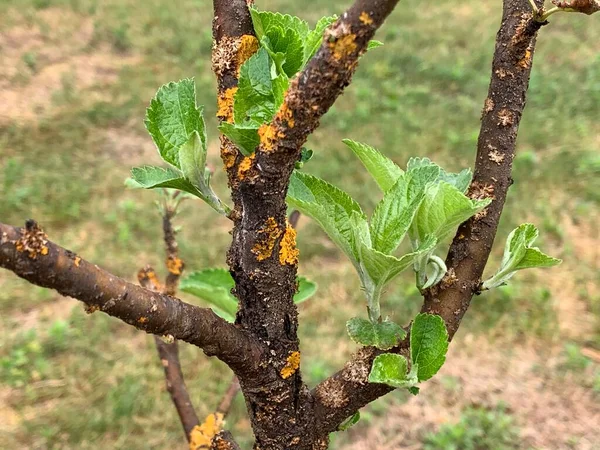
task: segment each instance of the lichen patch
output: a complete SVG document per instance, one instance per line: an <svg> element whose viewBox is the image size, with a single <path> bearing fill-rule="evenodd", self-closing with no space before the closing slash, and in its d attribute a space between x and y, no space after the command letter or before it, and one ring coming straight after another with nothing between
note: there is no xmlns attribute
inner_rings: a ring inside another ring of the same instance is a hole
<svg viewBox="0 0 600 450"><path fill-rule="evenodd" d="M25 227L20 230L21 236L15 243L16 250L21 253L26 252L29 258L36 259L39 255L44 256L48 254L49 250L47 245L48 241L46 234L36 222L32 220L28 220Z"/></svg>
<svg viewBox="0 0 600 450"><path fill-rule="evenodd" d="M296 245L296 232L294 228L287 222L285 233L280 243L279 259L281 265L297 265L298 263L299 251Z"/></svg>
<svg viewBox="0 0 600 450"><path fill-rule="evenodd" d="M295 124L294 116L292 110L288 107L288 103L284 102L279 111L277 114L276 118L286 123L289 128L293 128ZM284 136L279 136L282 137Z"/></svg>
<svg viewBox="0 0 600 450"><path fill-rule="evenodd" d="M357 47L355 34L348 34L329 42L329 47L334 59L338 61L344 59L356 51Z"/></svg>
<svg viewBox="0 0 600 450"><path fill-rule="evenodd" d="M299 351L294 351L289 354L286 360L286 365L281 369L280 374L283 379L286 379L293 375L299 368L300 364L301 355Z"/></svg>
<svg viewBox="0 0 600 450"><path fill-rule="evenodd" d="M261 149L266 152L270 152L274 150L277 139L285 136L282 131L277 131L275 126L271 124L262 124L258 131L259 136L261 145Z"/></svg>
<svg viewBox="0 0 600 450"><path fill-rule="evenodd" d="M203 423L194 427L190 433L190 441L189 446L190 450L206 450L211 448L212 441L221 430L223 426L224 420L223 414L216 412L218 413L212 413L208 415Z"/></svg>
<svg viewBox="0 0 600 450"><path fill-rule="evenodd" d="M262 261L272 256L273 250L277 241L281 235L282 231L273 217L269 217L262 228L257 232L261 237L256 243L251 250L255 255L258 261Z"/></svg>
<svg viewBox="0 0 600 450"><path fill-rule="evenodd" d="M166 265L169 272L174 275L181 275L182 271L183 271L184 265L183 261L179 258L175 256L169 256L166 261Z"/></svg>
<svg viewBox="0 0 600 450"><path fill-rule="evenodd" d="M238 86L227 89L219 95L217 102L218 109L216 115L220 119L229 123L233 123L234 119L234 98L236 91L237 93Z"/></svg>
<svg viewBox="0 0 600 450"><path fill-rule="evenodd" d="M359 20L365 25L371 25L373 24L373 20L369 14L365 11L362 11L360 15L359 16Z"/></svg>
<svg viewBox="0 0 600 450"><path fill-rule="evenodd" d="M488 154L489 159L499 165L504 161L505 156L499 152L497 150L493 149Z"/></svg>
<svg viewBox="0 0 600 450"><path fill-rule="evenodd" d="M504 108L498 112L498 125L504 127L506 127L514 125L514 115L511 111L506 108Z"/></svg>
<svg viewBox="0 0 600 450"><path fill-rule="evenodd" d="M246 60L250 58L253 54L257 52L259 47L259 43L256 37L252 35L243 35L240 40L240 41L237 53L237 71L239 77L239 72L241 67Z"/></svg>
<svg viewBox="0 0 600 450"><path fill-rule="evenodd" d="M252 163L254 159L256 154L254 152L251 156L243 158L238 167L238 177L240 180L244 180L248 175L252 167ZM227 160L225 164L227 168Z"/></svg>

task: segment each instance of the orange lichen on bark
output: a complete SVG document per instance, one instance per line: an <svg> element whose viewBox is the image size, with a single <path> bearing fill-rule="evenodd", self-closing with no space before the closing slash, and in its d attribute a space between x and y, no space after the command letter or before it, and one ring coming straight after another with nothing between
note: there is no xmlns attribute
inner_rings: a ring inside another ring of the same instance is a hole
<svg viewBox="0 0 600 450"><path fill-rule="evenodd" d="M531 67L532 57L532 46L530 45L526 50L524 57L520 60L518 64L521 68L525 69L529 69Z"/></svg>
<svg viewBox="0 0 600 450"><path fill-rule="evenodd" d="M224 418L222 413L212 413L208 415L203 423L194 427L190 433L190 439L189 446L190 450L201 450L210 449L212 441L216 435L220 432L223 426Z"/></svg>
<svg viewBox="0 0 600 450"><path fill-rule="evenodd" d="M251 156L243 158L238 167L238 177L241 181L242 180L246 178L252 166L252 163L255 158L255 154L254 152ZM227 166L227 161L226 164Z"/></svg>
<svg viewBox="0 0 600 450"><path fill-rule="evenodd" d="M366 11L364 11L360 13L359 20L365 25L369 25L373 24L373 20L370 16Z"/></svg>
<svg viewBox="0 0 600 450"><path fill-rule="evenodd" d="M238 86L227 89L219 95L217 102L218 110L216 114L217 117L222 120L233 124L234 118L234 98L236 91L237 93Z"/></svg>
<svg viewBox="0 0 600 450"><path fill-rule="evenodd" d="M273 217L269 217L263 227L258 232L259 235L266 235L256 243L251 250L255 254L258 261L263 261L271 256L277 240L281 235L282 231Z"/></svg>
<svg viewBox="0 0 600 450"><path fill-rule="evenodd" d="M149 319L147 317L143 316L138 319L138 323L142 324L147 323Z"/></svg>
<svg viewBox="0 0 600 450"><path fill-rule="evenodd" d="M289 264L290 265L294 265L298 264L299 251L296 245L296 232L294 228L287 222L285 233L280 243L279 258L281 265Z"/></svg>
<svg viewBox="0 0 600 450"><path fill-rule="evenodd" d="M328 43L329 47L335 60L339 61L345 58L351 54L356 51L357 47L355 34L348 34Z"/></svg>
<svg viewBox="0 0 600 450"><path fill-rule="evenodd" d="M225 170L229 169L234 166L238 153L238 151L234 145L227 137L222 135L220 139L221 139L221 148L220 150L221 154L221 158L223 162Z"/></svg>
<svg viewBox="0 0 600 450"><path fill-rule="evenodd" d="M181 275L184 265L183 261L180 258L172 256L169 256L166 261L166 265L169 272L174 275Z"/></svg>
<svg viewBox="0 0 600 450"><path fill-rule="evenodd" d="M294 351L289 354L286 360L286 365L281 369L280 374L283 379L286 379L293 375L299 368L300 364L301 355L299 351Z"/></svg>
<svg viewBox="0 0 600 450"><path fill-rule="evenodd" d="M275 147L275 143L278 138L282 138L285 136L283 132L279 131L276 131L275 127L271 124L262 124L258 131L259 136L262 150L268 152L273 151Z"/></svg>
<svg viewBox="0 0 600 450"><path fill-rule="evenodd" d="M31 220L32 221L27 221L25 228L21 229L21 236L15 243L16 250L19 252L27 252L29 258L36 259L38 255L46 256L49 252L49 249L46 244L48 243L47 236L43 230L39 226L36 222Z"/></svg>
<svg viewBox="0 0 600 450"><path fill-rule="evenodd" d="M289 128L293 128L295 124L293 113L291 109L289 109L288 104L284 102L279 111L277 114L276 118L286 122Z"/></svg>
<svg viewBox="0 0 600 450"><path fill-rule="evenodd" d="M245 61L251 57L254 53L258 51L259 43L256 37L251 35L244 35L240 38L240 42L237 53L237 72L239 77L239 72L241 67Z"/></svg>

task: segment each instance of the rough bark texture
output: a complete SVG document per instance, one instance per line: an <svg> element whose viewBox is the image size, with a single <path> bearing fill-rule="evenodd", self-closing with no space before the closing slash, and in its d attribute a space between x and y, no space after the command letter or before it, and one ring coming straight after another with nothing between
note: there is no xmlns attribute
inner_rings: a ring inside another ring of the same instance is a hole
<svg viewBox="0 0 600 450"><path fill-rule="evenodd" d="M468 194L473 198L492 197L493 201L485 210L460 226L447 256L448 274L442 282L424 293L425 300L421 311L439 315L444 319L451 339L457 330L474 294L478 292L481 277L491 249L508 189L512 183L511 172L519 123L524 109L537 33L543 24L534 20L531 6L527 0L505 0L502 22L497 36L489 92L484 105L473 180ZM319 403L316 409L319 418L317 423L324 433L334 431L342 420L352 415L356 410L391 391L390 387L368 384L366 378L374 358L381 352L371 348L362 350L337 373L317 386L313 392ZM408 338L394 351L406 354L409 345Z"/></svg>
<svg viewBox="0 0 600 450"><path fill-rule="evenodd" d="M318 125L320 117L327 111L348 84L361 56L366 50L367 44L398 1L359 0L327 31L321 48L304 69L291 83L282 106L271 124L264 125L259 131L261 143L253 156L243 158L226 138L222 138L222 158L228 172L234 207L231 217L234 221L233 238L227 259L236 284L233 292L241 304L235 322L255 336L269 349L269 358L263 362L264 369L259 378L241 378L240 382L246 401L256 440L255 448L270 449L293 449L326 448L329 436L315 434L312 396L302 380L299 368L300 356L297 332L298 320L293 298L296 288L297 252L295 245L295 232L287 221L285 199L290 176L305 140ZM238 7L215 0L216 17L214 30L216 49L213 54L228 55L218 47L225 45L241 32L248 33L252 24L239 24L248 16L232 10ZM218 69L224 66L235 67L245 59L239 57L230 63L212 58L219 85L219 119L232 121L231 107L227 107L228 91L234 84L229 74Z"/></svg>
<svg viewBox="0 0 600 450"><path fill-rule="evenodd" d="M88 312L101 311L146 332L158 335L168 335L202 348L207 355L217 357L226 363L238 374L258 371L257 361L261 359L262 348L249 334L226 322L209 309L188 304L168 295L148 290L128 282L86 261L74 253L51 242L34 221L28 221L26 228L17 228L0 223L0 267L10 270L20 277L36 285L56 290L63 295L72 297L85 303Z"/></svg>

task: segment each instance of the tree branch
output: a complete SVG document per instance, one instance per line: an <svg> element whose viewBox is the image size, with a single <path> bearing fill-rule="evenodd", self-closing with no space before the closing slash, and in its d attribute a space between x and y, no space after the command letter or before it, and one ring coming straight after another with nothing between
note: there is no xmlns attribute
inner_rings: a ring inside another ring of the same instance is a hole
<svg viewBox="0 0 600 450"><path fill-rule="evenodd" d="M323 446L328 436L315 437L312 432L312 411L310 394L300 377L297 309L293 302L295 290L298 255L295 242L295 232L287 220L285 199L290 176L303 144L310 133L318 126L319 118L326 112L348 83L360 57L366 50L368 42L399 0L358 0L327 32L321 48L304 69L291 83L282 106L271 124L263 125L259 131L262 143L251 157L244 157L227 138L221 136L221 156L228 174L234 208L230 216L234 222L233 239L228 255L228 262L235 284L234 292L240 304L236 322L256 336L269 348L269 358L259 378L240 380L257 440L256 447L277 449L305 448L317 442ZM233 104L239 67L259 47L244 0L229 2L214 0L215 10L213 64L219 87L218 118L223 121L233 122Z"/></svg>
<svg viewBox="0 0 600 450"><path fill-rule="evenodd" d="M257 363L261 358L262 348L249 334L220 318L207 308L200 308L164 294L151 291L127 282L88 262L72 252L52 243L34 221L28 221L25 228L18 228L0 223L0 267L10 270L20 277L38 286L55 289L62 295L69 296L86 303L89 312L100 310L137 328L156 335L169 335L199 347L209 356L215 356L230 366L240 376L251 374L259 369Z"/></svg>
<svg viewBox="0 0 600 450"><path fill-rule="evenodd" d="M482 274L491 250L508 189L512 183L511 172L515 153L517 132L525 104L537 34L543 24L534 20L531 6L527 0L504 0L504 10L501 26L497 36L488 96L484 105L473 180L469 192L472 198L492 197L493 201L484 211L460 226L452 244L446 261L449 271L444 280L424 293L425 300L421 311L439 315L444 319L451 339L457 330L474 294L478 292ZM372 348L363 348L337 373L324 381L312 391L317 401L318 423L324 433L334 431L342 421L353 414L360 408L392 390L389 386L368 383L367 379L374 358L382 352ZM408 356L408 338L394 351Z"/></svg>
<svg viewBox="0 0 600 450"><path fill-rule="evenodd" d="M155 343L163 368L165 376L167 389L174 404L185 432L186 438L189 442L191 432L195 426L199 425L199 420L186 387L183 374L181 368L179 357L178 342L167 343L158 336L154 336ZM160 292L161 288L157 281L155 271L148 266L138 272L138 282L145 288L153 291Z"/></svg>
<svg viewBox="0 0 600 450"><path fill-rule="evenodd" d="M222 431L216 435L213 440L210 449L213 450L241 450L241 449L229 431Z"/></svg>

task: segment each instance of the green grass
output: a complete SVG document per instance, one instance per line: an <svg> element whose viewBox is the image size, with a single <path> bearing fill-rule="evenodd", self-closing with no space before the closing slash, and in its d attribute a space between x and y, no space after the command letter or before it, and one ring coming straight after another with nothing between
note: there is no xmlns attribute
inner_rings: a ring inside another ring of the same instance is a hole
<svg viewBox="0 0 600 450"><path fill-rule="evenodd" d="M500 405L493 409L474 407L467 408L462 414L458 422L454 424L444 424L438 432L428 434L425 439L423 450L516 450L520 448L519 430L513 419L504 406Z"/></svg>
<svg viewBox="0 0 600 450"><path fill-rule="evenodd" d="M147 139L142 121L146 106L160 84L186 77L195 76L199 104L205 105L210 140L216 141L215 82L210 69L212 7L208 0L106 0L7 0L0 2L0 34L16 26L38 26L49 45L62 35L49 15L65 10L92 24L93 36L82 52L90 54L108 50L113 59L136 55L138 62L119 71L115 84L82 90L67 74L56 89L46 93L52 101L52 112L31 123L0 124L0 220L18 226L31 216L46 228L51 238L103 267L132 281L138 268L149 263L162 270L163 253L159 217L153 204L157 193L124 190L123 181L132 165L159 163L157 154L142 161L107 146L106 131ZM445 0L427 8L415 0L405 0L376 36L386 44L364 56L352 83L307 143L316 153L305 169L347 190L370 212L380 197L376 185L340 140L347 137L375 145L403 166L410 156L428 156L452 170L472 166L482 105L486 95L495 35L500 18L500 2L464 1L461 5ZM10 405L19 416L18 425L0 438L8 448L172 448L183 441L175 413L164 390L162 375L151 339L99 313L88 317L74 300L58 318L37 313L59 302L58 295L30 285L5 273L0 273L0 384L10 386ZM542 230L541 245L566 260L562 268L517 275L511 285L475 299L462 332L480 333L515 342L525 338L555 341L558 335L556 305L561 300L545 284L546 278L562 273L575 277L579 292L572 292L598 315L600 300L590 287L597 270L578 255L561 220L563 213L576 223L589 224L598 210L600 186L598 148L600 129L600 58L590 43L597 42L598 26L594 18L558 15L541 31L528 101L519 137L514 179L489 271L498 263L507 232L525 220L533 220ZM312 386L340 367L355 347L345 335L345 320L366 312L355 272L315 224L302 217L298 239L301 252L301 273L319 282L319 294L300 308L304 377ZM225 265L229 223L198 202L189 202L179 218L181 252L190 270ZM182 356L190 390L201 415L215 407L230 377L221 363L205 358L199 350L182 345ZM386 291L382 311L405 324L422 301L408 273ZM348 2L312 2L309 13L300 1L259 1L257 6L300 15L313 23L323 14L340 13ZM25 50L16 63L25 70L13 85L32 83L48 64L40 50ZM237 400L229 423L245 447L249 447L249 430L242 399ZM405 401L398 395L374 404L363 415L363 423L374 424L389 401ZM225 176L220 169L215 174L217 189L226 198ZM598 343L600 318L590 341ZM212 153L210 161L219 169L219 158Z"/></svg>

